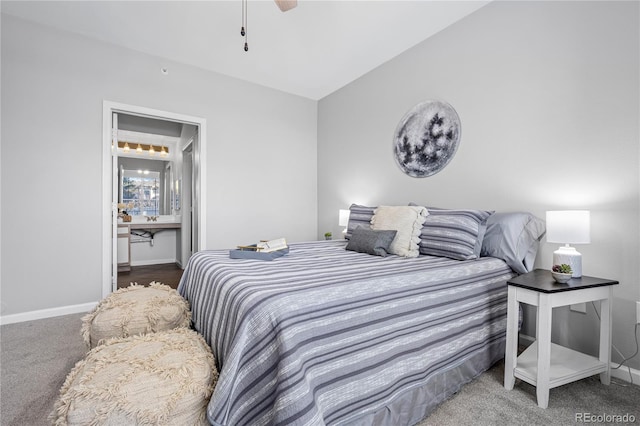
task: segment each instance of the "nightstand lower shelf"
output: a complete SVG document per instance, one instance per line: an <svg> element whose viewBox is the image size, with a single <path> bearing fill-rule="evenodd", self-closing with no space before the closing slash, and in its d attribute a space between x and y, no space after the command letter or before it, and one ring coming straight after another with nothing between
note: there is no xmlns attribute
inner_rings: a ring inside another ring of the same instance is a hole
<svg viewBox="0 0 640 426"><path fill-rule="evenodd" d="M607 371L607 367L606 363L602 362L597 358L553 343L551 343L551 350L549 372L549 388L553 388ZM517 362L514 371L514 376L534 386L537 386L537 366L538 362L537 351L537 341L532 344L517 358Z"/></svg>

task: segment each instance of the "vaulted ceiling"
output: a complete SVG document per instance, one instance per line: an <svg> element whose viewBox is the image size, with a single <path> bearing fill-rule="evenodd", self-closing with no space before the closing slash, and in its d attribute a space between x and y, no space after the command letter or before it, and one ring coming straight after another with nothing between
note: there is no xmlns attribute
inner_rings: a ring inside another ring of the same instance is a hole
<svg viewBox="0 0 640 426"><path fill-rule="evenodd" d="M247 8L248 53L243 50L244 40L240 33L243 1L4 1L0 2L1 12L122 46L159 57L158 73L163 66L171 73L171 67L162 58L195 66L316 100L331 93L485 5L491 1L430 1L321 1L299 0L296 8L282 13L272 0L248 1Z"/></svg>

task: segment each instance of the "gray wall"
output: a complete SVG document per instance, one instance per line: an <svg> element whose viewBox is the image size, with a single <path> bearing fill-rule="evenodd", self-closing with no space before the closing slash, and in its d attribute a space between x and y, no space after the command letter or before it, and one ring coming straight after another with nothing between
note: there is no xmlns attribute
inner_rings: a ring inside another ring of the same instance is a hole
<svg viewBox="0 0 640 426"><path fill-rule="evenodd" d="M207 119L207 180L205 184L207 207L207 240L209 248L226 248L259 240L284 236L293 241L314 239L317 233L317 175L316 170L317 102L202 70L2 15L2 94L2 154L1 161L2 225L1 316L94 302L101 298L102 254L102 107L105 100L200 117ZM169 76L161 75L160 67L169 67Z"/></svg>
<svg viewBox="0 0 640 426"><path fill-rule="evenodd" d="M527 210L544 219L545 210L578 208L592 211L592 244L581 246L584 274L618 279L622 283L614 289L614 345L629 357L634 351L635 300L640 300L639 267L639 11L637 2L494 2L318 102L318 233L338 232L338 211L354 202L368 205L403 204L412 201L434 206L481 208L502 211ZM447 101L457 110L462 122L462 140L455 157L442 172L422 180L402 174L392 155L392 138L398 121L414 105L429 98ZM597 349L597 319L590 305L586 315L562 308L554 310L554 340L594 353ZM555 245L543 242L537 265L549 269ZM526 332L535 333L529 316ZM638 356L630 364L637 369L640 365ZM621 359L614 349L613 359Z"/></svg>

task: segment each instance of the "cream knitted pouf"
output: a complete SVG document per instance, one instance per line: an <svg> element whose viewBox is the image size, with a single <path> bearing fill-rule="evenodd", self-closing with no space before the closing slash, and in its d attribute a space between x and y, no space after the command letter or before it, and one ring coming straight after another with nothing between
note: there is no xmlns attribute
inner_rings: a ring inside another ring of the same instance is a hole
<svg viewBox="0 0 640 426"><path fill-rule="evenodd" d="M207 425L206 408L218 377L211 349L199 334L190 329L180 328L172 330L130 337L110 339L90 351L85 359L77 363L65 380L51 416L54 424L59 425Z"/></svg>
<svg viewBox="0 0 640 426"><path fill-rule="evenodd" d="M82 336L89 349L97 346L102 340L115 337L125 337L176 328L190 326L191 314L188 302L169 286L160 283L152 282L149 287L140 286L133 284L129 287L120 289L105 298L88 314L82 318Z"/></svg>

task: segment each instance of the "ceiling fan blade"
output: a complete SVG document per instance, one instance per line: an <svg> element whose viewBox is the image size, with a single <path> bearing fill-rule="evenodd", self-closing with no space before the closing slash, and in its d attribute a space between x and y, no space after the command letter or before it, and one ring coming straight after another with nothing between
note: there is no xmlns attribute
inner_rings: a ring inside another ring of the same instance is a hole
<svg viewBox="0 0 640 426"><path fill-rule="evenodd" d="M297 0L274 0L277 5L282 12L285 12L296 7L297 5Z"/></svg>

